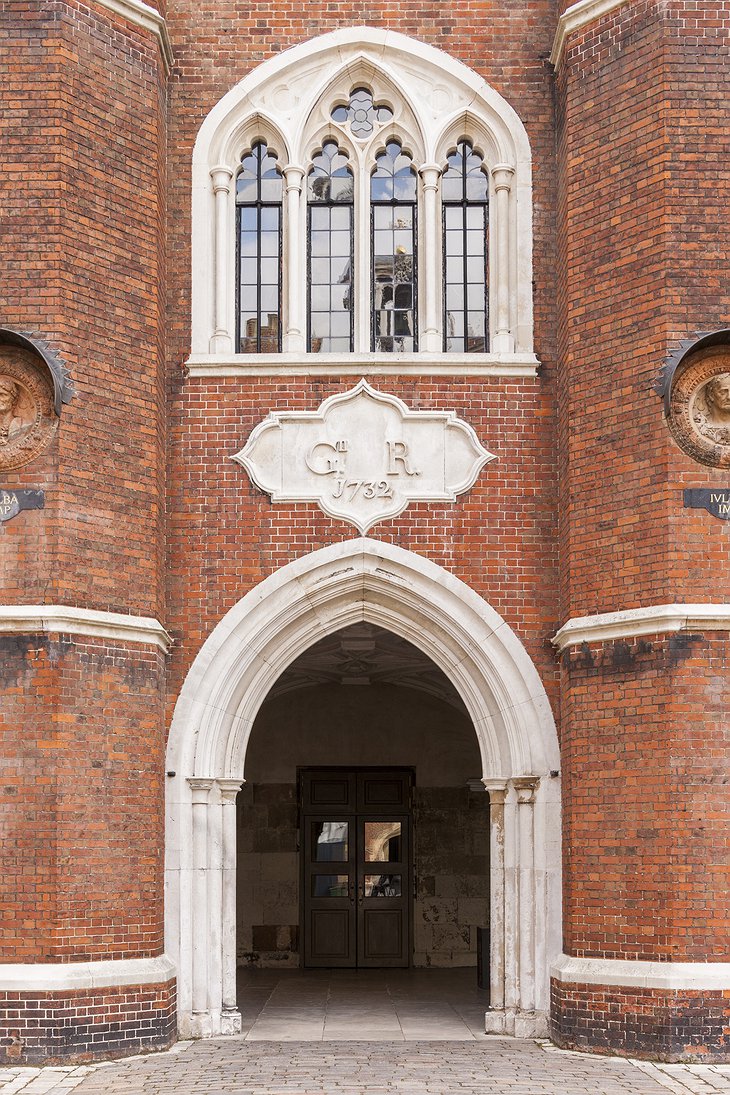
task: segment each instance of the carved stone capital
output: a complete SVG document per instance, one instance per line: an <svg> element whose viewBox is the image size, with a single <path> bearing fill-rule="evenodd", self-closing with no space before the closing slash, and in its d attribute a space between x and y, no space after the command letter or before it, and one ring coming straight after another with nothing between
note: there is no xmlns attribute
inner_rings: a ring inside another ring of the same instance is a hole
<svg viewBox="0 0 730 1095"><path fill-rule="evenodd" d="M494 182L495 190L498 192L502 190L510 190L512 179L515 173L514 167L508 164L497 164L492 169L492 175Z"/></svg>
<svg viewBox="0 0 730 1095"><path fill-rule="evenodd" d="M419 168L419 173L423 183L424 190L428 191L430 190L435 191L438 187L442 171L440 165L433 163L428 163Z"/></svg>
<svg viewBox="0 0 730 1095"><path fill-rule="evenodd" d="M490 802L490 806L504 806L508 788L507 780L503 779L486 778L482 780L485 789L489 795Z"/></svg>
<svg viewBox="0 0 730 1095"><path fill-rule="evenodd" d="M517 795L517 801L519 805L532 804L539 781L539 777L520 777L513 780L513 785Z"/></svg>
<svg viewBox="0 0 730 1095"><path fill-rule="evenodd" d="M233 175L233 171L228 166L217 166L209 170L213 185L213 189L216 194L221 191L228 193Z"/></svg>
<svg viewBox="0 0 730 1095"><path fill-rule="evenodd" d="M221 802L226 805L229 804L235 804L236 796L246 781L234 778L224 778L217 781L220 792Z"/></svg>
<svg viewBox="0 0 730 1095"><path fill-rule="evenodd" d="M207 803L210 790L215 782L213 778L189 777L187 781L191 789L193 805L198 805Z"/></svg>
<svg viewBox="0 0 730 1095"><path fill-rule="evenodd" d="M294 190L298 193L301 192L305 171L303 166L291 164L283 168L283 173L287 192Z"/></svg>

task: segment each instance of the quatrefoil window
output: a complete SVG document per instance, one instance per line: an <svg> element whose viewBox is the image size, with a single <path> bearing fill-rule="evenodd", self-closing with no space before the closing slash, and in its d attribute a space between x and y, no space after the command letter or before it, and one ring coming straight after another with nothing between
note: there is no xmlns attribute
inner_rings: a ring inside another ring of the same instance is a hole
<svg viewBox="0 0 730 1095"><path fill-rule="evenodd" d="M393 112L386 104L374 104L372 93L366 88L358 87L351 92L349 106L339 105L333 108L331 112L331 119L341 124L348 123L353 136L363 139L369 137L374 131L375 125L389 121L393 116Z"/></svg>

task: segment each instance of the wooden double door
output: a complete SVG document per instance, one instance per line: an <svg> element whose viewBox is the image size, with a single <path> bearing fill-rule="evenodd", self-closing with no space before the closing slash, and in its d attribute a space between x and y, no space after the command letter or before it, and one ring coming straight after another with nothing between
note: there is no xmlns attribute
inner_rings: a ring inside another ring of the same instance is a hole
<svg viewBox="0 0 730 1095"><path fill-rule="evenodd" d="M300 771L302 890L303 959L305 967L407 967L410 963L411 883L411 801L412 771L405 769L305 769Z"/></svg>

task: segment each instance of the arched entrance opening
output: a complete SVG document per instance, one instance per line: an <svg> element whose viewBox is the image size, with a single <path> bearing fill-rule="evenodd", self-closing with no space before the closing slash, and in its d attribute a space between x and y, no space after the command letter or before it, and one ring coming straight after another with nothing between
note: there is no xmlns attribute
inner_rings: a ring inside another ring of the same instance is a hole
<svg viewBox="0 0 730 1095"><path fill-rule="evenodd" d="M414 644L376 625L361 621L319 640L297 658L274 683L256 718L247 751L244 786L238 798L238 885L237 962L255 968L439 968L474 967L477 955L477 928L489 924L489 800L481 781L481 761L474 729L461 697L443 672Z"/></svg>
<svg viewBox="0 0 730 1095"><path fill-rule="evenodd" d="M454 710L473 730L480 778L489 795L489 921L491 930L489 1031L528 1035L546 1032L549 963L560 951L560 814L557 736L544 688L523 646L501 617L476 593L442 568L411 552L362 537L312 553L277 571L243 598L215 628L190 669L175 710L168 751L167 832L166 947L178 966L179 1027L183 1037L237 1032L241 1023L236 1001L237 919L236 877L237 847L236 796L267 735L251 735L258 715L266 722L267 706L282 700L305 654L357 636L393 636L388 650L413 648L435 665L439 679L455 703ZM439 750L449 751L443 720L439 738ZM390 749L388 763L405 756Z"/></svg>

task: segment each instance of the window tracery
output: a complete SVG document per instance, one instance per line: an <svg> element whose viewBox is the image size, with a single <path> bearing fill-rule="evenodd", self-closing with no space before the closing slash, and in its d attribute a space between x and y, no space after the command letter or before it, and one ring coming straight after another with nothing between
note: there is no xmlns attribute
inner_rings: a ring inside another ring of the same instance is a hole
<svg viewBox="0 0 730 1095"><path fill-rule="evenodd" d="M514 369L533 372L531 274L531 166L527 136L515 113L479 76L441 52L397 34L361 27L323 36L266 62L221 100L201 128L194 158L193 239L193 362L239 354L263 357L275 368L273 356L312 355L324 368L345 354L414 356L413 362L443 358L471 359L470 371L515 359ZM276 151L277 204L250 198L242 161L256 149ZM254 226L258 260L270 259L278 214L279 280L261 264L260 286L251 282ZM384 155L403 159L389 181L384 175Z"/></svg>
<svg viewBox="0 0 730 1095"><path fill-rule="evenodd" d="M349 129L354 136L360 139L365 139L373 134L377 125L381 125L393 118L393 110L384 103L375 105L372 93L367 87L358 87L351 91L348 106L340 105L333 107L330 115L333 121L343 125L349 122Z"/></svg>

